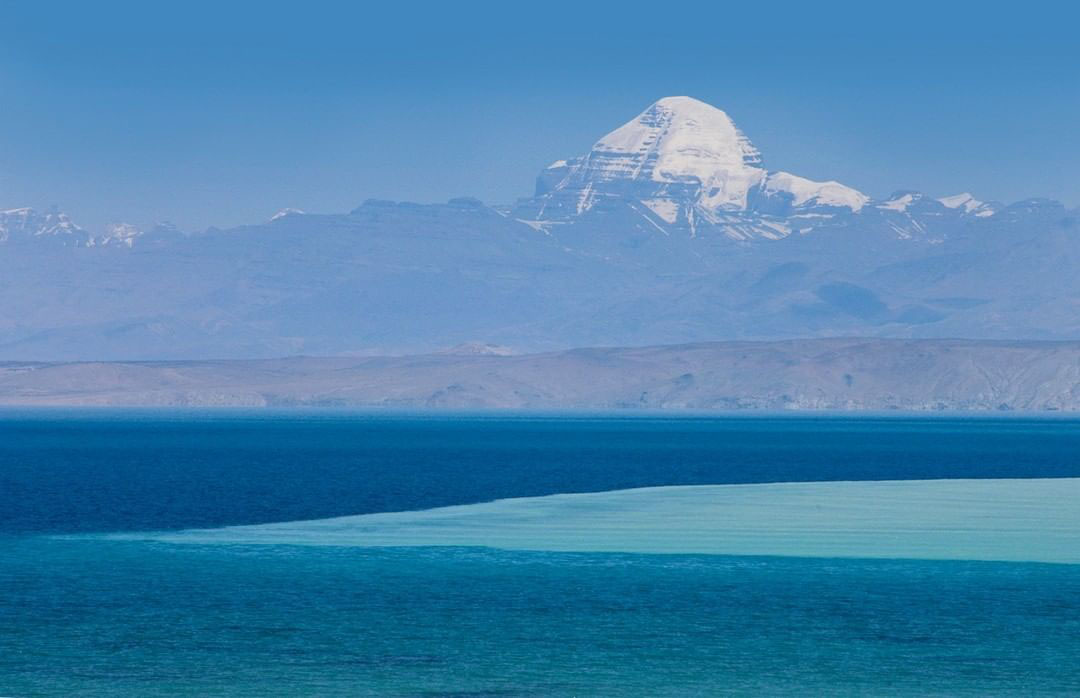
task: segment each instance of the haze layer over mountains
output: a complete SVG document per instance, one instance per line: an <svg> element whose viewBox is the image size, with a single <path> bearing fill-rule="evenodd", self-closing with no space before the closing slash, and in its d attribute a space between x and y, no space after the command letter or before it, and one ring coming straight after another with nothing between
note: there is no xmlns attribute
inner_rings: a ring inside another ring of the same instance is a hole
<svg viewBox="0 0 1080 698"><path fill-rule="evenodd" d="M460 345L506 347L497 351L529 352L587 346L635 346L723 340L861 336L909 338L1072 339L1080 335L1080 215L1051 200L1029 200L1007 205L981 202L969 194L899 192L875 201L852 186L773 170L725 112L686 96L661 99L632 120L603 137L584 155L557 160L539 175L534 195L511 205L488 205L466 197L435 206L369 200L347 214L309 214L287 209L267 222L185 235L166 223L146 231L121 223L99 232L85 231L64 213L14 209L0 212L0 359L33 361L237 358L430 352Z"/></svg>

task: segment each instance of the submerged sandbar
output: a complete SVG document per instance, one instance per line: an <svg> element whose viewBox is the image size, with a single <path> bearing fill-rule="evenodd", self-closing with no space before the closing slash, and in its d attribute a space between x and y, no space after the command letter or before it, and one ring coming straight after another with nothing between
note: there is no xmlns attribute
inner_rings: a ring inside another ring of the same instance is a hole
<svg viewBox="0 0 1080 698"><path fill-rule="evenodd" d="M977 479L819 482L660 487L511 499L418 511L370 514L318 520L119 536L183 543L325 545L379 547L426 546L475 546L538 551L749 555L983 560L1080 563L1080 478L1052 479Z"/></svg>

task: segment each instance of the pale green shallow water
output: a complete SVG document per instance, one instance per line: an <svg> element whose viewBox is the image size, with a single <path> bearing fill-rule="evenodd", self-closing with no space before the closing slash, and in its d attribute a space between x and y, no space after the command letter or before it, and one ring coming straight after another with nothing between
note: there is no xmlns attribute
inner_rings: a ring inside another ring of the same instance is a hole
<svg viewBox="0 0 1080 698"><path fill-rule="evenodd" d="M320 520L156 534L121 534L113 537L145 538L176 543L215 543L374 546L482 546L521 550L556 551L982 560L1080 563L1080 478L1054 479L915 480L901 481L788 483L644 488L609 492L522 498L412 512L373 514Z"/></svg>

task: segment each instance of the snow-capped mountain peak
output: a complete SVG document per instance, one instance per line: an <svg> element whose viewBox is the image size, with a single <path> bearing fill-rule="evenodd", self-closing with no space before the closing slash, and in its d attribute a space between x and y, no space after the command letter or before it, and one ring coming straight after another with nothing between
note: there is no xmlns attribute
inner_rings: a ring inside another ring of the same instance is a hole
<svg viewBox="0 0 1080 698"><path fill-rule="evenodd" d="M860 211L870 199L860 192L834 181L819 182L784 172L770 172L763 166L761 155L726 112L692 97L680 96L659 99L639 115L596 141L586 156L556 160L539 175L535 198L520 205L516 217L528 221L570 220L599 208L627 205L643 214L650 224L681 227L695 235L699 225L719 227L727 236L742 240L751 237L783 237L794 230L780 221L758 222L761 215L782 216L811 209Z"/></svg>
<svg viewBox="0 0 1080 698"><path fill-rule="evenodd" d="M967 213L983 204L982 202L975 199L972 194L966 192L951 196L939 198L938 201L950 209L962 209Z"/></svg>
<svg viewBox="0 0 1080 698"><path fill-rule="evenodd" d="M677 183L696 182L700 184L702 202L709 208L728 207L745 209L748 190L765 176L759 152L738 129L726 113L701 101L688 97L669 97L657 101L637 117L597 141L584 164L585 178L599 182L624 179L637 180L646 179L659 183Z"/></svg>
<svg viewBox="0 0 1080 698"><path fill-rule="evenodd" d="M106 226L104 235L99 239L98 243L102 245L123 245L131 248L134 244L136 239L144 233L134 225L126 223L114 223Z"/></svg>
<svg viewBox="0 0 1080 698"><path fill-rule="evenodd" d="M55 209L43 213L31 208L18 208L0 211L0 242L12 240L42 238L54 239L66 245L83 246L91 244L92 238L88 232L73 222L68 215Z"/></svg>
<svg viewBox="0 0 1080 698"><path fill-rule="evenodd" d="M980 217L988 217L994 215L995 211L994 207L975 198L972 194L966 192L959 194L936 199L942 204L950 209L959 210L966 214L970 214Z"/></svg>
<svg viewBox="0 0 1080 698"><path fill-rule="evenodd" d="M877 208L902 213L906 212L911 205L925 198L921 193L911 191L895 192L889 199L877 204Z"/></svg>

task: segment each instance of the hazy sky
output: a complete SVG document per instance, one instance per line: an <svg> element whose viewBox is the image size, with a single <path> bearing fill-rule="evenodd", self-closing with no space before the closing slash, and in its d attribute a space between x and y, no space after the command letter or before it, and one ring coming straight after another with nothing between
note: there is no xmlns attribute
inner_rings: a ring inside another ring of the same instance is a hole
<svg viewBox="0 0 1080 698"><path fill-rule="evenodd" d="M909 187L939 196L969 190L981 198L1008 201L1042 195L1080 205L1080 12L1067 3L758 3L626 2L430 3L338 3L68 2L0 0L0 207L58 205L89 228L120 220L143 224L169 219L187 230L260 221L286 205L319 212L345 212L369 197L434 202L465 194L500 203L531 194L536 172L554 159L579 154L601 135L628 120L661 95L689 94L725 109L761 150L767 166L815 178L837 179L877 197Z"/></svg>

